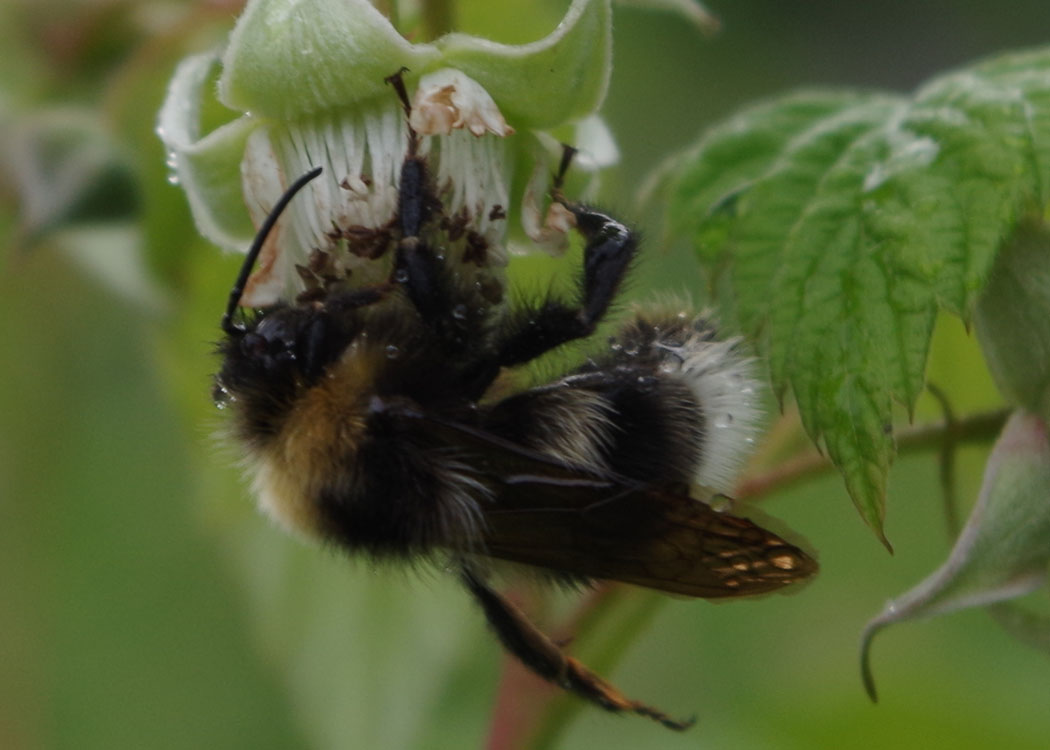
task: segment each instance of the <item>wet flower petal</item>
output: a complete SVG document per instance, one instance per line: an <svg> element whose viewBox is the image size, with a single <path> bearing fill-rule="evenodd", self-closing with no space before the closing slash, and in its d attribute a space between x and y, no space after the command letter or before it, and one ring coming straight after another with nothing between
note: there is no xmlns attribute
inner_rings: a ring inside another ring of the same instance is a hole
<svg viewBox="0 0 1050 750"><path fill-rule="evenodd" d="M246 211L240 183L240 167L247 141L256 124L252 119L242 117L209 133L201 133L201 108L204 97L212 92L207 84L218 61L217 54L207 53L189 57L180 63L170 84L167 98L159 115L157 132L169 150L169 165L173 171L173 177L186 193L195 220L201 234L224 249L244 251L250 243L255 230Z"/></svg>

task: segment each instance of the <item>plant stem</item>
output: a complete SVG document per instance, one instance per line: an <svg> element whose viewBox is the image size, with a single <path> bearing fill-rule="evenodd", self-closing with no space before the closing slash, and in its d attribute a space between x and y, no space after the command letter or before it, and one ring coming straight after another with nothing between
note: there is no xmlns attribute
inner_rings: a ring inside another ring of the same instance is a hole
<svg viewBox="0 0 1050 750"><path fill-rule="evenodd" d="M998 435L1009 414L1009 410L1001 409L977 414L949 422L939 422L906 428L897 432L896 439L899 455L941 448L947 438L955 444L990 441ZM815 450L789 459L769 470L741 481L735 492L735 499L746 499L764 496L774 490L792 486L827 471L832 465L829 459Z"/></svg>
<svg viewBox="0 0 1050 750"><path fill-rule="evenodd" d="M956 538L961 528L959 519L955 475L955 461L957 442L954 432L956 421L948 396L937 386L927 383L927 391L941 404L946 428L939 454L939 470L947 535L950 543Z"/></svg>
<svg viewBox="0 0 1050 750"><path fill-rule="evenodd" d="M453 0L424 0L421 5L421 18L424 41L430 41L450 32L454 29L455 10Z"/></svg>

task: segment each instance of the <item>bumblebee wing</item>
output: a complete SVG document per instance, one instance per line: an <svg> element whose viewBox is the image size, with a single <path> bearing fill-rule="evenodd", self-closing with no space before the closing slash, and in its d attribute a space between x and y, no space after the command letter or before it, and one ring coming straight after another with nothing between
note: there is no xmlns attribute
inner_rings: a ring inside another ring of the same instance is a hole
<svg viewBox="0 0 1050 750"><path fill-rule="evenodd" d="M493 557L593 578L613 579L678 594L708 598L743 596L771 591L807 578L816 571L816 562L802 550L746 519L715 511L706 504L687 495L648 488L617 487L608 489L571 487L537 478L502 495L499 504L484 514L487 522L486 553Z"/></svg>
<svg viewBox="0 0 1050 750"><path fill-rule="evenodd" d="M718 511L687 494L684 487L641 486L622 476L593 476L502 439L463 425L441 423L440 428L477 458L477 465L495 491L494 502L484 507L483 553L491 557L589 578L617 580L680 595L708 598L747 596L772 591L814 575L818 563L803 550L749 520Z"/></svg>

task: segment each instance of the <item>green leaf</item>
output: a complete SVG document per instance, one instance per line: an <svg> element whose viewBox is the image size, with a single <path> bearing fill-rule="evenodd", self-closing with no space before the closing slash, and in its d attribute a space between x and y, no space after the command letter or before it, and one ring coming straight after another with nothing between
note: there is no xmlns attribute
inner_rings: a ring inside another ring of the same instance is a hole
<svg viewBox="0 0 1050 750"><path fill-rule="evenodd" d="M923 387L926 358L937 309L946 309L969 321L1000 245L1026 213L1043 210L1050 178L1050 51L1040 50L995 59L934 80L909 98L876 93L812 92L787 96L746 112L708 134L689 155L677 177L670 209L672 225L691 238L701 258L714 267L722 315L754 339L767 359L774 388L781 399L790 386L809 434L840 469L855 505L882 540L886 476L895 452L891 428L895 402L911 412Z"/></svg>
<svg viewBox="0 0 1050 750"><path fill-rule="evenodd" d="M88 110L68 107L54 107L18 116L0 124L0 134L6 147L0 155L0 169L19 194L23 237L31 244L45 234L77 225L126 222L131 219L139 208L138 189L129 161L98 117Z"/></svg>

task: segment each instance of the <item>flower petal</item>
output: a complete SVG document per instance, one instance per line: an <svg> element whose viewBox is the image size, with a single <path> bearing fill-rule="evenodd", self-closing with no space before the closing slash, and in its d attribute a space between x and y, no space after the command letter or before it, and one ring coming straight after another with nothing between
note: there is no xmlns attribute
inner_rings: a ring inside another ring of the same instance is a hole
<svg viewBox="0 0 1050 750"><path fill-rule="evenodd" d="M509 126L490 95L480 85L458 70L445 68L422 77L413 99L410 124L419 135L449 135L455 129L463 128L478 137L490 133L503 137L513 134L515 130Z"/></svg>
<svg viewBox="0 0 1050 750"><path fill-rule="evenodd" d="M540 41L520 46L505 45L462 34L451 34L434 42L443 52L442 64L461 70L490 93L510 123L517 128L548 128L594 113L604 99L611 70L611 12L609 0L575 0L562 21L552 33Z"/></svg>
<svg viewBox="0 0 1050 750"><path fill-rule="evenodd" d="M185 191L195 220L202 235L226 249L243 251L250 242L255 231L246 210L239 177L247 140L258 123L251 118L243 117L228 123L201 137L201 110L204 97L211 94L208 84L219 58L216 53L207 53L190 57L182 61L177 68L159 116L157 131L170 153L174 175Z"/></svg>
<svg viewBox="0 0 1050 750"><path fill-rule="evenodd" d="M224 72L219 85L220 101L232 108L259 116L290 120L336 108L345 109L392 93L383 80L403 66L417 72L437 62L441 53L432 45L414 45L404 39L381 13L365 0L251 0L238 21L223 59Z"/></svg>

